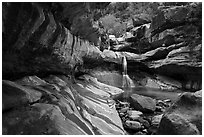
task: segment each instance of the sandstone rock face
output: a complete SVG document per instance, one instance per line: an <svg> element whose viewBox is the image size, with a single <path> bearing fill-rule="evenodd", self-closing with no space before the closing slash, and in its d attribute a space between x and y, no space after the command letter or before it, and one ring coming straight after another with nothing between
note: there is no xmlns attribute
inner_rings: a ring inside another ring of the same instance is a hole
<svg viewBox="0 0 204 137"><path fill-rule="evenodd" d="M156 70L159 74L168 76L174 78L178 80L182 83L182 87L185 89L197 90L201 89L202 84L201 80L202 81L200 76L202 75L202 69L201 49L201 45L198 45L194 47L181 47L178 49L173 50L169 53L165 59L152 62L149 66L152 68L155 68Z"/></svg>
<svg viewBox="0 0 204 137"><path fill-rule="evenodd" d="M91 75L97 78L98 80L99 81L108 85L109 85L123 89L124 87L124 85L122 84L129 82L131 88L133 88L138 85L138 82L135 80L133 80L134 76L133 74L129 74L130 77L124 76L122 75L120 71L115 71L99 70L93 70L90 72L90 76ZM126 77L125 81L123 81L123 77Z"/></svg>
<svg viewBox="0 0 204 137"><path fill-rule="evenodd" d="M154 112L156 108L156 101L153 99L149 97L147 97L140 95L136 94L132 94L130 98L131 99L131 103L132 107L136 109L137 110L138 110L142 112Z"/></svg>
<svg viewBox="0 0 204 137"><path fill-rule="evenodd" d="M201 67L201 54L200 54L202 46L200 45L202 44L200 44L196 46L191 48L191 47L187 46L189 47L181 47L177 49L175 49L168 53L168 54L166 59L155 62L156 63L158 64L153 64L155 68L157 68L163 65L174 64L182 66L183 65L194 67ZM161 63L162 61L162 65ZM198 54L195 54L196 53Z"/></svg>
<svg viewBox="0 0 204 137"><path fill-rule="evenodd" d="M175 135L195 135L202 134L202 91L198 91L194 93L185 93L182 95L180 97L165 113L162 118L159 126L158 133L158 134Z"/></svg>
<svg viewBox="0 0 204 137"><path fill-rule="evenodd" d="M158 13L153 17L150 27L145 27L143 26L148 24L141 25L131 30L132 31L136 33L135 36L126 40L130 42L129 43L121 46L117 50L130 52L138 54L143 54L147 52L151 52L151 50L155 50L157 48L162 48L157 52L158 57L157 59L159 59L159 57L163 58L171 51L163 50L163 49L174 44L176 44L184 42L187 44L183 46L192 45L190 46L195 45L195 46L201 43L201 42L196 44L196 41L201 41L202 34L200 30L202 29L202 23L201 19L202 13L202 4L200 3L191 3L193 4L188 4L184 6L171 6L163 7L158 9Z"/></svg>
<svg viewBox="0 0 204 137"><path fill-rule="evenodd" d="M80 43L87 45L86 42L78 39L74 36L70 34L70 31L65 28L61 23L55 21L53 16L51 12L45 12L41 6L35 3L30 3L19 5L19 7L23 7L33 10L33 12L29 12L21 8L17 8L15 4L7 5L8 15L5 19L5 31L4 33L5 37L5 41L3 45L4 49L3 54L3 75L11 75L15 73L16 75L21 74L38 73L43 71L46 72L62 72L62 69L65 73L69 67L71 67L67 65L69 63L73 65L77 62L81 62L79 58L73 57L78 55L79 52L75 54L75 52L80 50L77 47L81 45ZM16 24L16 26L13 26L13 29L9 29L9 25L13 25L9 18L13 18L13 19ZM10 13L13 7L19 12L14 13ZM21 17L21 11L27 16ZM8 36L13 37L11 42ZM17 26L21 26L19 29ZM86 49L84 53L87 53Z"/></svg>
<svg viewBox="0 0 204 137"><path fill-rule="evenodd" d="M175 28L175 27L184 25L190 23L196 23L194 22L201 23L201 18L199 17L203 14L201 14L202 8L201 9L202 5L201 3L197 3L195 4L184 6L179 6L165 7L161 8L160 13L156 16L153 19L151 23L151 27L153 34L152 32L152 36L163 31L167 29Z"/></svg>
<svg viewBox="0 0 204 137"><path fill-rule="evenodd" d="M35 76L25 77L14 82L8 81L3 81L3 114L2 112L3 119L3 123L2 127L3 131L3 134L10 134L14 135L27 134L35 135L50 134L54 135L58 134L62 135L105 134L124 134L124 130L122 126L122 123L115 109L114 102L110 97L119 94L124 91L119 89L99 82L95 79L87 75L79 77L82 80L77 80L76 84L72 84L69 78L65 76L57 76L51 75L51 76L41 79Z"/></svg>
<svg viewBox="0 0 204 137"><path fill-rule="evenodd" d="M53 12L55 16L64 26L70 30L71 30L72 34L80 37L81 38L85 39L92 43L97 44L99 36L99 25L97 21L102 15L101 15L100 11L104 9L109 3L110 2L96 2L98 3L90 2L55 2L57 3L52 3L53 11L55 12ZM93 14L94 12L95 16L93 16Z"/></svg>
<svg viewBox="0 0 204 137"><path fill-rule="evenodd" d="M91 17L90 9L100 9L106 6L108 3L7 3L3 3L2 35L3 39L2 44L3 87L2 96L3 134L66 134L70 135L95 134L125 134L121 121L115 109L113 98L120 98L123 92L120 88L122 85L121 64L123 55L127 58L128 66L128 73L138 89L134 89L133 94L130 99L133 107L137 110L144 112L164 111L161 106L156 106L156 102L151 98L144 96L157 97L162 97L159 99L170 99L174 102L178 95L178 93L163 92L163 89L171 90L175 90L183 88L192 91L200 90L202 85L202 20L202 3L189 4L185 6L173 6L161 8L157 16L154 17L149 28L149 24L150 20L144 17L133 20L133 25L137 28L130 28L136 34L126 38L126 42L114 47L115 52L111 50L104 50L102 53L96 45L98 44L98 31L99 23L94 22L95 19ZM201 91L196 93L189 93L185 94L166 112L161 121L158 134L202 134L201 127ZM135 113L131 113L129 118L141 122L128 121L127 125L136 130L149 127L150 123ZM175 79L163 78L166 83L147 77L147 73L151 75L156 73ZM118 111L123 114L128 112L129 107L124 107ZM161 116L153 118L156 127ZM71 74L77 75L75 82L69 74ZM142 96L134 94L142 91ZM107 65L110 70L104 71ZM95 71L98 66L101 70ZM137 87L138 84L144 87ZM89 75L85 72L88 70Z"/></svg>
<svg viewBox="0 0 204 137"><path fill-rule="evenodd" d="M2 97L3 95L2 102L2 110L5 111L10 109L14 107L16 107L30 103L34 102L38 100L42 97L42 93L34 90L30 88L26 88L13 82L7 80L3 80L3 85L2 83L3 92L4 90Z"/></svg>
<svg viewBox="0 0 204 137"><path fill-rule="evenodd" d="M99 81L106 84L120 88L122 88L122 74L121 74L118 72L102 71L94 71L90 74L92 75L98 79L98 81Z"/></svg>
<svg viewBox="0 0 204 137"><path fill-rule="evenodd" d="M175 6L165 7L161 8L157 16L154 17L151 24L152 42L151 44L155 45L159 45L163 44L165 46L159 48L154 51L150 51L145 55L151 57L146 60L156 60L149 63L148 67L156 69L157 74L164 75L173 78L177 80L182 84L182 88L186 90L195 91L202 89L201 81L201 77L202 73L201 69L202 67L201 63L202 47L202 33L199 31L202 27L201 18L202 4L198 3L191 4L184 6ZM169 50L165 49L168 45ZM178 46L172 46L171 44L174 44ZM168 35L170 37L165 40ZM174 38L171 40L170 38ZM170 43L166 41L170 41Z"/></svg>
<svg viewBox="0 0 204 137"><path fill-rule="evenodd" d="M119 63L117 64L122 64L122 57L124 56L126 57L128 61L136 62L141 63L139 62L143 60L147 57L140 55L128 52L116 52L108 50L104 50L102 53L102 55L101 55L104 60L110 62Z"/></svg>
<svg viewBox="0 0 204 137"><path fill-rule="evenodd" d="M14 3L9 3L4 5L4 10L7 15L3 17L4 23L4 28L3 35L4 39L3 44L3 77L6 78L13 77L11 76L20 77L26 75L40 74L45 73L69 74L72 68L77 65L79 66L85 62L85 64L92 64L94 61L99 63L104 62L112 62L121 64L121 56L128 56L128 60L138 61L142 59L140 56L135 54L130 56L128 53L116 53L112 51L106 51L102 52L95 46L86 40L83 40L71 34L70 30L67 29L63 24L56 20L51 11L44 10L44 7L37 3L24 3L20 4ZM23 10L25 9L30 9L34 12ZM21 16L25 14L25 17Z"/></svg>

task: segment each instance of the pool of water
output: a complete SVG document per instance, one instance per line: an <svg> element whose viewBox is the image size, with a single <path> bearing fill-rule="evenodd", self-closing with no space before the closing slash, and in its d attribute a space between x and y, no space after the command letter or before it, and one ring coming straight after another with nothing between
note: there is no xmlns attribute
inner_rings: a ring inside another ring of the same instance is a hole
<svg viewBox="0 0 204 137"><path fill-rule="evenodd" d="M159 99L163 100L165 99L169 99L173 102L176 101L176 100L181 93L183 93L183 91L179 90L172 90L174 91L166 90L157 89L146 87L141 87L143 86L139 87L132 88L132 94L136 93L137 94L146 96L151 97L155 99Z"/></svg>

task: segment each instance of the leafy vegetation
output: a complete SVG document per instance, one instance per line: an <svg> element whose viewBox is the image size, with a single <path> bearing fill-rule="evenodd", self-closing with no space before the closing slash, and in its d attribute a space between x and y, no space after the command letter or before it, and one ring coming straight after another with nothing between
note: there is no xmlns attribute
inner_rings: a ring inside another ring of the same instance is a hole
<svg viewBox="0 0 204 137"><path fill-rule="evenodd" d="M117 37L124 33L125 32L127 27L129 24L133 24L132 20L136 18L144 19L150 21L153 16L157 13L159 5L160 7L161 5L161 3L145 2L112 2L114 3L110 3L107 7L106 10L103 10L103 17L101 18L100 19L105 30L105 32L107 32L116 36Z"/></svg>

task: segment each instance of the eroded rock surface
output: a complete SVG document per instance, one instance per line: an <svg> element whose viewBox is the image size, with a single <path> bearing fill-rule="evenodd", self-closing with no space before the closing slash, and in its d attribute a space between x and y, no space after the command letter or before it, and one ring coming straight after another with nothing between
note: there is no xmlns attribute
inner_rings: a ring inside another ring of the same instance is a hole
<svg viewBox="0 0 204 137"><path fill-rule="evenodd" d="M201 108L201 91L194 93L186 93L180 97L178 101L168 110L167 109L177 98L180 93L174 92L179 89L186 90L193 92L202 89L202 3L190 3L183 6L165 6L158 9L157 15L151 19L144 16L136 17L135 15L129 31L129 36L118 38L119 45L114 45L113 50L105 50L101 51L98 31L99 27L99 22L95 21L103 15L100 10L107 6L108 3L3 3L2 35L3 39L2 44L2 71L3 77L2 88L3 86L2 96L3 134L80 134L126 134L122 126L126 124L133 134L156 134L159 125L158 134L202 134L201 127L201 119L202 115ZM121 102L115 106L113 99L119 99L124 91L120 89L122 84L121 60L125 55L128 65L128 74L133 81L136 88L131 96L131 103ZM150 112L155 115L153 118L144 116ZM92 16L91 10L98 13L96 18ZM137 110L141 110L144 114L133 113ZM155 101L153 98L161 99ZM116 111L117 108L119 116Z"/></svg>
<svg viewBox="0 0 204 137"><path fill-rule="evenodd" d="M99 82L94 78L87 75L80 78L84 80L78 80L76 84L71 83L68 77L64 76L54 76L52 75L46 78L42 79L35 76L24 77L24 78L14 82L8 81L3 81L3 127L3 134L11 134L15 135L26 134L52 134L73 135L80 134L78 135L87 134L124 134L124 130L120 119L117 113L114 104L114 100L109 96L114 96L123 92L123 91L119 89Z"/></svg>

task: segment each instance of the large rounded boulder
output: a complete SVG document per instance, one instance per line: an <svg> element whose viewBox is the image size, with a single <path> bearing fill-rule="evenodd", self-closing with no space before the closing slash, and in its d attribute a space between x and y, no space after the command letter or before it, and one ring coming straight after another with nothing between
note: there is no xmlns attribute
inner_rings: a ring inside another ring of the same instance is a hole
<svg viewBox="0 0 204 137"><path fill-rule="evenodd" d="M194 93L185 93L182 95L180 97L169 109L169 110L166 111L161 120L158 131L158 134L167 135L197 135L202 134L202 91L198 91Z"/></svg>

